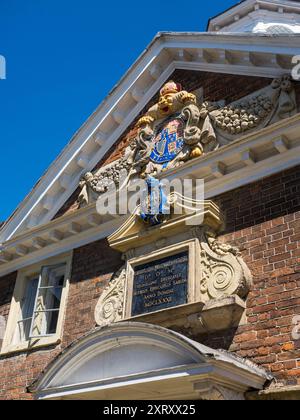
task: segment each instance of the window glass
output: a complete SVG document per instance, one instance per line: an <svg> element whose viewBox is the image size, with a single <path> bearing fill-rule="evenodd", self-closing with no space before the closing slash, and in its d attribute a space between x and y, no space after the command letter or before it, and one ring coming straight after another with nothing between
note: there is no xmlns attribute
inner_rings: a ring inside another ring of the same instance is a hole
<svg viewBox="0 0 300 420"><path fill-rule="evenodd" d="M39 338L37 337L52 335L56 333L61 301L62 291L64 286L66 265L64 264L54 266L44 267L41 273L37 295L34 306L33 320L32 321L30 336L32 338Z"/></svg>
<svg viewBox="0 0 300 420"><path fill-rule="evenodd" d="M17 325L14 337L14 343L17 343L27 341L29 338L35 302L39 280L39 276L35 276L37 277L27 279L27 284L24 296L21 303L21 315Z"/></svg>

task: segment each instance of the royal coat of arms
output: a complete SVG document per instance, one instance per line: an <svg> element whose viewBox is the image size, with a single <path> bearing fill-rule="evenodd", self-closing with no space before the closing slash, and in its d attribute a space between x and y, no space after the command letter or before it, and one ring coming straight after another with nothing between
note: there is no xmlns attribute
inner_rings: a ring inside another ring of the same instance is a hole
<svg viewBox="0 0 300 420"><path fill-rule="evenodd" d="M135 127L135 136L125 149L122 157L114 163L106 166L95 173L87 173L82 179L80 184L81 190L78 200L81 206L88 204L102 194L107 192L112 183L117 189L129 184L130 180L137 178L158 177L162 171L178 168L189 160L199 158L232 143L241 137L256 130L260 130L283 119L291 117L297 113L296 93L289 75L273 80L270 85L260 90L226 105L224 101L216 102L204 101L199 95L199 90L191 93L183 89L181 85L173 81L166 83L161 89L158 102L151 107L138 121ZM120 174L126 172L125 182Z"/></svg>
<svg viewBox="0 0 300 420"><path fill-rule="evenodd" d="M158 127L156 134L154 138L154 147L152 152L150 155L150 160L157 164L166 164L175 159L178 154L182 151L184 144L184 121L179 117L174 119L174 118L168 120Z"/></svg>

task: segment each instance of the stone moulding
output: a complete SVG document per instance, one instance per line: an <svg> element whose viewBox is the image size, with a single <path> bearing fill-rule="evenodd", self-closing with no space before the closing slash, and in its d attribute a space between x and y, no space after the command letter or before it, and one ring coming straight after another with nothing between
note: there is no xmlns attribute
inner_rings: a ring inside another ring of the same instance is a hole
<svg viewBox="0 0 300 420"><path fill-rule="evenodd" d="M245 301L252 284L252 276L238 249L218 241L217 236L223 225L222 217L218 208L214 203L209 201L202 203L202 222L197 227L185 223L193 217L199 217L199 211L191 215L191 206L183 207L184 197L178 196L173 196L168 199L175 205L182 206L185 210L182 216L172 213L161 225L148 228L141 222L138 215L139 209L113 234L108 239L111 247L123 253L125 264L122 268L113 278L99 300L95 310L95 319L98 326L102 327L117 322L132 320L152 323L176 330L183 330L192 334L222 330L239 325L245 310ZM162 258L178 254L184 251L189 253L189 271L187 304L160 310L132 317L132 304L135 267L148 262L157 261Z"/></svg>
<svg viewBox="0 0 300 420"><path fill-rule="evenodd" d="M135 399L144 400L150 397L155 400L204 400L235 400L242 399L246 391L262 390L267 383L273 379L265 370L246 360L226 351L209 348L183 335L149 323L126 322L96 329L72 343L68 348L64 349L55 359L27 389L34 394L36 399L43 400L72 399L94 399L96 395L99 400L107 399L114 400L122 395L123 400L132 400L133 394ZM119 364L122 368L122 376L117 375L120 371Z"/></svg>
<svg viewBox="0 0 300 420"><path fill-rule="evenodd" d="M193 219L199 219L216 231L220 230L223 225L223 220L218 206L213 202L208 200L203 202L197 202L186 198L177 193L173 193L167 198L173 209L170 216L163 223L156 228L146 228L139 216L140 210L139 206L135 211L119 229L107 239L111 247L125 254L132 249L150 244L164 237L168 237L176 235L177 233L190 230L191 226L195 226L197 220L193 223ZM182 214L176 216L175 212L175 208L182 210Z"/></svg>

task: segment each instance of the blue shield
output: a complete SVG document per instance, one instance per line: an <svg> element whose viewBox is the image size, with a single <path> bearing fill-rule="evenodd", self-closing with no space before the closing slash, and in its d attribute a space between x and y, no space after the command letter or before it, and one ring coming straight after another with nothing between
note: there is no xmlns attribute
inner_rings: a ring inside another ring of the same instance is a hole
<svg viewBox="0 0 300 420"><path fill-rule="evenodd" d="M184 126L183 122L180 118L176 118L168 121L163 124L158 130L157 134L155 138L155 143L154 148L150 156L150 160L155 163L160 164L164 164L174 160L183 148L184 144L183 136Z"/></svg>

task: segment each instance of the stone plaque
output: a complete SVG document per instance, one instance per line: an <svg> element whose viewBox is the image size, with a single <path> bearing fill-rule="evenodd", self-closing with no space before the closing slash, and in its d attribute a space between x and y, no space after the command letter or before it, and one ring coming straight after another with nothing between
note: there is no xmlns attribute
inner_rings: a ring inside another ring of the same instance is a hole
<svg viewBox="0 0 300 420"><path fill-rule="evenodd" d="M186 304L188 303L188 284L189 262L188 252L184 252L173 256L168 257L145 264L135 267L134 274L132 312L132 316L136 316Z"/></svg>

